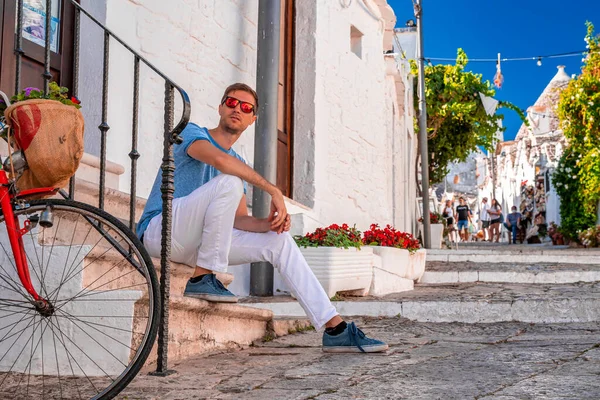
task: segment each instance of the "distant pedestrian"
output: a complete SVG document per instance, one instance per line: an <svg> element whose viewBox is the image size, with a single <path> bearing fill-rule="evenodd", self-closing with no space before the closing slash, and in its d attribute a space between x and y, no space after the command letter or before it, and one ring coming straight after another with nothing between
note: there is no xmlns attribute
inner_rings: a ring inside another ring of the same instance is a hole
<svg viewBox="0 0 600 400"><path fill-rule="evenodd" d="M513 206L511 209L511 213L507 215L507 221L503 224L508 230L512 232L512 243L516 245L517 232L521 222L522 215L517 211L517 207ZM509 244L511 243L511 239L509 236Z"/></svg>
<svg viewBox="0 0 600 400"><path fill-rule="evenodd" d="M456 241L454 233L454 229L455 217L452 202L452 200L448 199L445 204L442 216L446 219L448 233L449 239L452 242Z"/></svg>
<svg viewBox="0 0 600 400"><path fill-rule="evenodd" d="M491 217L490 226L490 240L497 242L499 242L501 231L501 222L503 222L502 208L495 198L491 200L491 205L488 211Z"/></svg>
<svg viewBox="0 0 600 400"><path fill-rule="evenodd" d="M457 223L457 228L459 232L460 237L464 242L468 241L469 235L469 224L471 221L472 213L465 201L464 197L459 197L459 206L456 207Z"/></svg>
<svg viewBox="0 0 600 400"><path fill-rule="evenodd" d="M488 202L488 198L484 197L482 200L481 210L480 215L480 219L482 223L482 227L484 234L484 241L492 241L492 238L490 226L491 217L489 213L490 205Z"/></svg>

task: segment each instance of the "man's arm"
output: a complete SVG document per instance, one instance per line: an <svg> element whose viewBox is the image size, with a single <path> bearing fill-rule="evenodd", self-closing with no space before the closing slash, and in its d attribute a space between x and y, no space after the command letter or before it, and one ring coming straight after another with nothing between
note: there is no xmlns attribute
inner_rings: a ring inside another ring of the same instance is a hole
<svg viewBox="0 0 600 400"><path fill-rule="evenodd" d="M236 211L234 222L234 228L245 231L252 232L263 233L272 230L278 233L281 233L285 231L289 231L291 224L289 216L285 219L284 223L274 229L271 226L271 222L267 219L261 219L248 215L248 211L246 201L246 195L243 195L239 205Z"/></svg>
<svg viewBox="0 0 600 400"><path fill-rule="evenodd" d="M209 142L205 140L197 140L189 146L187 151L188 155L196 159L214 167L222 173L235 176L267 192L272 196L271 211L268 219L271 220L271 229L278 227L284 223L287 217L287 212L282 193L277 187L269 182L254 170L238 159L218 149Z"/></svg>
<svg viewBox="0 0 600 400"><path fill-rule="evenodd" d="M269 231L271 223L266 219L259 219L252 216L248 215L248 211L246 201L246 195L243 195L239 205L236 211L234 222L234 228L241 230L252 232L257 232L261 233Z"/></svg>

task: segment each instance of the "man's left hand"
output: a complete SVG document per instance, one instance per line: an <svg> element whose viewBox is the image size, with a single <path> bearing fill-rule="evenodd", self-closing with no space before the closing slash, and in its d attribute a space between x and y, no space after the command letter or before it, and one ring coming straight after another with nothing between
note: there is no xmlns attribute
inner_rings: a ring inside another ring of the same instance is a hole
<svg viewBox="0 0 600 400"><path fill-rule="evenodd" d="M284 232L288 232L290 230L291 226L291 218L289 214L288 214L284 220L283 223L278 226L272 227L271 230L280 234Z"/></svg>

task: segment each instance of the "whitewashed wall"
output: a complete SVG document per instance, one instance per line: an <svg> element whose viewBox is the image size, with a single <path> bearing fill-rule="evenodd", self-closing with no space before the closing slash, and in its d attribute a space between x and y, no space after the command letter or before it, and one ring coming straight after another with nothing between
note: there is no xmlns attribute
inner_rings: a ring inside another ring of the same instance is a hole
<svg viewBox="0 0 600 400"><path fill-rule="evenodd" d="M392 168L393 99L387 89L383 48L383 24L377 8L372 2L312 1L297 2L297 34L304 39L297 42L296 79L296 94L294 199L313 208L321 223L342 222L355 223L363 229L373 222L392 223L393 211L391 178ZM351 52L351 25L362 32L362 58Z"/></svg>
<svg viewBox="0 0 600 400"><path fill-rule="evenodd" d="M217 109L224 89L233 82L244 82L254 87L256 79L256 51L258 8L258 0L179 0L172 2L153 0L112 0L107 3L107 26L188 92L192 105L192 121L202 126L213 127L218 123ZM128 171L121 177L120 190L129 192L129 154L131 139L132 92L133 82L133 58L115 43L111 43L110 76L110 99L108 145L109 160L122 164ZM148 195L162 157L164 82L146 68L142 68L139 153L138 195L144 197ZM234 148L250 162L253 158L254 127L250 127ZM180 99L176 96L176 121L180 115Z"/></svg>
<svg viewBox="0 0 600 400"><path fill-rule="evenodd" d="M310 207L320 223L342 222L355 223L362 229L374 222L395 224L401 229L412 230L414 213L413 154L416 140L412 140L412 101L403 90L410 84L406 74L401 78L386 75L386 62L383 56L385 28L393 33L394 17L390 7L384 20L379 11L383 7L368 0L346 1L305 0L296 3L296 36L294 151L294 200ZM187 91L192 101L192 121L210 127L215 127L218 121L217 107L223 91L228 84L239 81L255 86L258 0L182 0L171 3L159 1L123 0L107 2L107 23L109 27ZM108 143L109 160L122 164L128 171L121 176L120 191L129 192L129 156L131 134L133 58L114 44L110 61L110 99ZM140 120L138 195L144 197L148 194L162 158L163 116L162 101L164 88L162 80L143 67ZM242 136L235 148L251 163L253 158L254 127ZM351 25L363 33L361 58L351 51ZM399 105L398 100L409 100L410 107ZM404 81L403 87L399 90L398 81ZM177 97L176 118L180 109Z"/></svg>

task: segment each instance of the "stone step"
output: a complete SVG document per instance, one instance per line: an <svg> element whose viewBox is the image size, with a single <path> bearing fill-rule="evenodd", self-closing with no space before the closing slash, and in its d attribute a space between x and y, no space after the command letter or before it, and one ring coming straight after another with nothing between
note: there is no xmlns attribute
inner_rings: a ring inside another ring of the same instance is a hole
<svg viewBox="0 0 600 400"><path fill-rule="evenodd" d="M546 284L551 283L562 283L593 282L600 281L600 265L588 264L553 264L533 263L529 264L523 263L518 264L502 263L475 263L471 262L461 263L451 263L435 261L427 261L426 270L419 283L431 284L444 283L489 282L524 283Z"/></svg>
<svg viewBox="0 0 600 400"><path fill-rule="evenodd" d="M425 284L416 286L415 290L386 296L382 298L350 298L334 303L339 313L345 316L358 316L387 317L400 316L420 322L447 322L486 323L515 321L531 323L549 323L594 322L600 321L600 283L550 284L510 284L488 283L457 283L455 284ZM244 299L243 305L271 310L276 316L299 317L305 313L294 299L279 297L267 301L254 298Z"/></svg>
<svg viewBox="0 0 600 400"><path fill-rule="evenodd" d="M273 324L273 313L268 310L240 306L236 304L211 303L203 300L183 297L185 285L193 270L189 266L172 262L170 270L171 275L170 287L169 344L169 359L176 361L197 354L218 349L237 348L248 345L276 330L279 337L295 326L293 321L286 325L287 321L280 321L277 330ZM139 305L147 304L147 296L137 274L130 274L128 266L118 262L112 252L104 253L104 249L96 249L87 254L85 264L84 284L100 287L104 290L117 290L121 287L135 287L142 291ZM232 274L217 274L220 280L227 286L234 279ZM160 260L153 258L152 260L160 280ZM150 361L154 362L157 354L154 352Z"/></svg>
<svg viewBox="0 0 600 400"><path fill-rule="evenodd" d="M213 303L198 299L184 297L177 294L171 295L169 324L169 340L168 357L171 362L181 360L191 356L219 349L239 349L250 345L253 341L263 338L272 331L273 313L269 310L243 306L235 304ZM146 364L152 364L156 362L157 350L157 342L154 347ZM279 330L280 335L287 334L287 330Z"/></svg>
<svg viewBox="0 0 600 400"><path fill-rule="evenodd" d="M497 246L491 249L474 248L470 248L455 250L444 250L428 249L427 254L427 261L443 262L450 263L463 263L467 262L478 263L530 264L541 263L570 264L591 264L600 265L600 249L589 249L555 248L559 246L522 247L505 245L507 246Z"/></svg>

